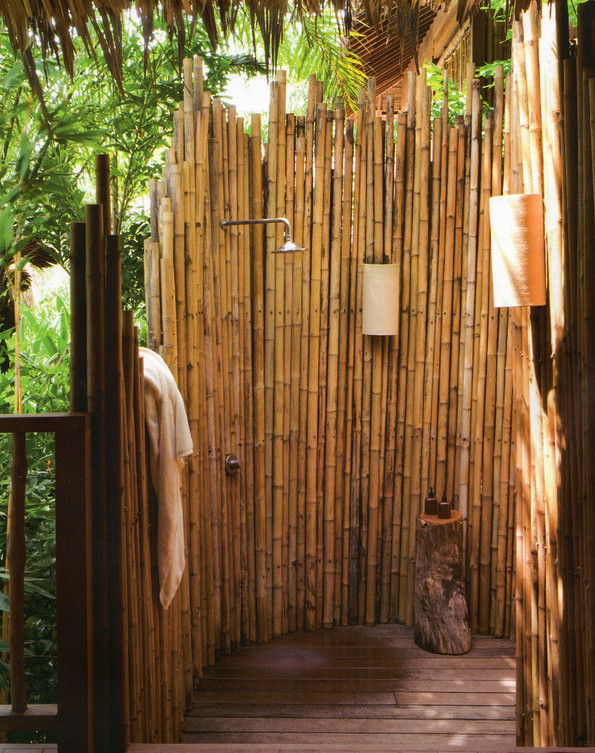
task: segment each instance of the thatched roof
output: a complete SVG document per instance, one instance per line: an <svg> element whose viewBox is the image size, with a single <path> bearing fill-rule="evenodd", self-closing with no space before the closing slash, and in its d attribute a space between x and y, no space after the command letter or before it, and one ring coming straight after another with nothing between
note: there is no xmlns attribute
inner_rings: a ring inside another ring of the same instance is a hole
<svg viewBox="0 0 595 753"><path fill-rule="evenodd" d="M413 60L417 63L417 48L428 33L436 16L435 6L427 4L413 9L411 18L405 18L400 22L406 24L402 27L391 28L391 24L396 25L398 20L384 17L375 25L370 25L362 15L354 19L353 28L354 33L350 39L349 48L360 57L368 75L376 76L376 86L377 96L381 97L401 80Z"/></svg>
<svg viewBox="0 0 595 753"><path fill-rule="evenodd" d="M22 50L28 67L32 66L33 58L39 48L44 58L49 55L62 59L67 70L72 74L74 53L73 36L79 36L90 46L90 28L95 30L107 64L113 75L118 79L121 66L121 16L123 11L135 6L141 17L145 39L149 40L156 14L160 14L177 37L183 50L185 17L200 18L215 46L219 33L216 18L217 14L223 34L233 28L239 7L249 12L253 27L260 29L264 40L267 57L275 60L277 48L282 35L283 24L289 11L287 0L165 0L0 0L0 13L7 27L14 47ZM306 14L315 15L328 5L339 11L345 31L349 31L352 16L362 13L369 24L375 25L384 19L390 33L410 37L414 46L417 35L415 25L420 4L440 4L443 0L293 0L292 12L297 15Z"/></svg>

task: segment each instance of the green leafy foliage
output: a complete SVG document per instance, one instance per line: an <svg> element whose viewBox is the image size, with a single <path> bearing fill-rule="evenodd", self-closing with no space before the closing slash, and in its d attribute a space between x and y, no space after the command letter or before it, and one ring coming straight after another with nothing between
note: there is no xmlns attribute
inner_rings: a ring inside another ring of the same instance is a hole
<svg viewBox="0 0 595 753"><path fill-rule="evenodd" d="M440 117L442 110L444 98L444 75L441 69L435 64L425 61L423 66L426 71L426 80L433 93L432 98L431 113L432 119ZM460 91L453 80L448 79L448 104L449 108L448 119L450 124L454 124L456 117L465 114L465 108L466 100L465 93Z"/></svg>
<svg viewBox="0 0 595 753"><path fill-rule="evenodd" d="M433 93L431 109L431 118L436 118L441 116L444 98L444 74L440 68L432 63L425 61L423 66L427 73L427 83ZM451 125L455 123L456 118L465 115L466 103L466 92L459 90L455 82L448 78L448 120ZM494 76L497 67L502 66L505 78L510 70L511 64L510 60L500 60L478 67L475 72L475 76L484 80L484 88L490 88L494 86ZM484 117L490 109L489 103L482 99L482 108Z"/></svg>
<svg viewBox="0 0 595 753"><path fill-rule="evenodd" d="M27 435L28 479L26 509L26 536L27 556L26 579L26 667L29 702L53 702L56 697L55 566L55 521L54 498L55 493L53 435ZM59 293L33 309L23 307L21 326L23 403L24 412L59 412L68 410L69 365L68 360L69 308L64 295ZM8 508L9 474L0 475L0 551L6 552L6 525ZM11 413L14 408L13 382L11 374L0 375L0 413ZM0 455L4 469L10 468L10 435L0 435ZM0 686L7 688L10 659L8 654L0 665ZM0 336L6 343L10 356L14 355L15 333L2 332ZM0 611L8 609L8 597L2 592L0 599ZM4 568L0 568L0 581L8 577ZM7 654L7 646L2 646L2 653Z"/></svg>
<svg viewBox="0 0 595 753"><path fill-rule="evenodd" d="M358 90L367 85L367 78L360 58L341 44L336 21L333 15L326 10L319 19L305 16L286 29L284 42L280 47L278 63L279 67L288 69L293 80L302 80L314 73L323 84L324 100L331 105L341 96L347 109L357 110ZM302 106L305 108L305 98Z"/></svg>

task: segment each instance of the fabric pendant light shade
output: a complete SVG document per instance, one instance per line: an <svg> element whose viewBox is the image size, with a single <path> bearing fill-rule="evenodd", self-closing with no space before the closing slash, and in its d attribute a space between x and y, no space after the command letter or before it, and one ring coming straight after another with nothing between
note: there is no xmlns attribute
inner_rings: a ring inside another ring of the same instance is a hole
<svg viewBox="0 0 595 753"><path fill-rule="evenodd" d="M363 264L363 296L362 333L366 335L392 335L398 332L399 313L398 309L399 295L399 264Z"/></svg>
<svg viewBox="0 0 595 753"><path fill-rule="evenodd" d="M546 305L546 287L543 200L541 194L517 194L490 198L490 215L492 251L492 267L495 307L537 306Z"/></svg>

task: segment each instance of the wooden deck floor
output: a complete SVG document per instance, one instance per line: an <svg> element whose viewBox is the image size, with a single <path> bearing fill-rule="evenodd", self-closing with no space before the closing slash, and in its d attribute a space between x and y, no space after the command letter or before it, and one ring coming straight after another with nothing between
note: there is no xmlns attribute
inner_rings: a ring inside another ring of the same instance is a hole
<svg viewBox="0 0 595 753"><path fill-rule="evenodd" d="M516 747L514 708L515 674L514 645L509 641L475 636L471 652L461 657L432 655L414 645L411 630L400 626L380 626L372 628L354 627L289 635L264 645L251 647L223 659L207 671L196 694L194 707L186 719L184 742L176 745L135 743L129 746L129 753L338 753L413 753L421 750L427 753L545 753L549 751L595 753L593 748L530 749ZM56 746L0 745L0 753L56 753Z"/></svg>
<svg viewBox="0 0 595 753"><path fill-rule="evenodd" d="M474 638L472 652L460 657L433 655L415 646L410 629L397 625L370 627L352 627L288 635L264 645L247 648L218 662L216 666L206 671L185 724L184 742L204 745L205 750L394 751L503 751L515 748L515 671L514 646L510 641L483 637Z"/></svg>

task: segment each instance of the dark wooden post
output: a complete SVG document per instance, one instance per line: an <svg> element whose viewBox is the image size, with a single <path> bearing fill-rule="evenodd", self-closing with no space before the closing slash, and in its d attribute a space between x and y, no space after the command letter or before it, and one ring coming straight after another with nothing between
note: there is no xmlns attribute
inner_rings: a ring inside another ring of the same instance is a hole
<svg viewBox="0 0 595 753"><path fill-rule="evenodd" d="M9 627L11 704L13 712L24 712L27 707L27 698L25 678L24 646L25 636L24 597L24 584L26 553L25 540L25 505L27 466L26 447L26 433L13 433L11 485L9 500L9 517L10 527L7 546L7 568L10 574L10 612Z"/></svg>
<svg viewBox="0 0 595 753"><path fill-rule="evenodd" d="M57 660L58 682L58 742L60 753L94 753L93 724L93 638L92 595L90 432L89 417L85 414L71 414L61 418L55 441L56 471L56 556L58 653Z"/></svg>

